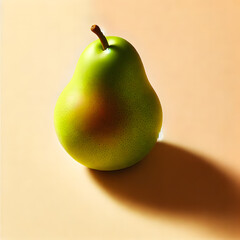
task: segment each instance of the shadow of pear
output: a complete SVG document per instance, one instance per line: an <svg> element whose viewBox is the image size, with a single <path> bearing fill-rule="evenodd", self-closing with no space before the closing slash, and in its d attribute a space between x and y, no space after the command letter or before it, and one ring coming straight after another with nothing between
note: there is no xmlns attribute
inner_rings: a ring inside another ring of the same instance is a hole
<svg viewBox="0 0 240 240"><path fill-rule="evenodd" d="M222 219L239 219L239 209L240 205L239 190L236 184L232 181L230 177L217 167L211 163L211 160L197 155L176 146L162 142L156 144L150 153L140 162L134 166L127 169L111 172L103 172L89 169L89 173L95 180L99 184L110 194L118 200L132 207L139 207L143 209L151 209L155 213L165 211L174 213L195 214L204 214Z"/></svg>

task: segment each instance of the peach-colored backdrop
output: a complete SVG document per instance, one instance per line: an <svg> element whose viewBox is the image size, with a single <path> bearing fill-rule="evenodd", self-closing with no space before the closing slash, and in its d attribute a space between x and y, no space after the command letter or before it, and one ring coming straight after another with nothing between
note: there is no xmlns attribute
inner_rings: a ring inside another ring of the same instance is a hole
<svg viewBox="0 0 240 240"><path fill-rule="evenodd" d="M240 181L240 109L240 2L233 0L184 0L180 1L168 0L111 0L44 0L3 0L1 8L2 45L1 118L2 153L1 170L1 231L3 240L55 240L95 239L99 240L138 239L239 239L240 213L239 187ZM141 163L130 169L121 172L108 174L92 172L73 160L63 149L58 142L53 125L53 111L58 96L73 74L78 58L85 47L97 37L88 30L92 24L99 24L107 35L114 35L124 37L133 44L141 55L148 76L162 103L164 115L164 138Z"/></svg>

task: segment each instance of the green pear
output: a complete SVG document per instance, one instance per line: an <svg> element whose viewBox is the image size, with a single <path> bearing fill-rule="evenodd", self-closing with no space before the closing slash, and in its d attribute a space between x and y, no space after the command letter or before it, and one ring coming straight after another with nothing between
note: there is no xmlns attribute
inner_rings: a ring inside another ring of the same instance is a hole
<svg viewBox="0 0 240 240"><path fill-rule="evenodd" d="M127 41L122 38L113 36L105 37L97 25L93 25L91 29L100 38L93 42L84 50L79 59L74 73L72 78L59 97L57 101L54 113L54 123L57 135L60 142L67 152L77 161L89 168L93 169L106 171L123 169L133 165L138 162L146 156L156 143L162 124L162 110L160 102L155 92L149 82L145 72L144 67L139 55L133 46Z"/></svg>

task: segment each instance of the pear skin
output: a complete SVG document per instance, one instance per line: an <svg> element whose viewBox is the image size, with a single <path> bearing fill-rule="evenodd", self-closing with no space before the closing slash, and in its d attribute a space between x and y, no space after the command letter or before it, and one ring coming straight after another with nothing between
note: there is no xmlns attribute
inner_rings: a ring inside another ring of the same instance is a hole
<svg viewBox="0 0 240 240"><path fill-rule="evenodd" d="M113 36L105 37L97 26L93 25L92 29L100 38L88 45L79 58L75 71L72 78L59 97L56 104L54 112L54 123L57 135L61 144L64 148L75 160L89 168L93 169L106 171L117 170L129 167L138 162L145 157L156 143L162 124L162 110L160 102L146 75L143 64L139 55L133 46L127 41L122 38Z"/></svg>

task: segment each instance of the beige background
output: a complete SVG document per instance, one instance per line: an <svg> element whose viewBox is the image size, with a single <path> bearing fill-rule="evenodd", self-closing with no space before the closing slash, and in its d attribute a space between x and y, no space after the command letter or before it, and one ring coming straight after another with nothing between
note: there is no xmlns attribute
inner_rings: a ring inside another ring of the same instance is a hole
<svg viewBox="0 0 240 240"><path fill-rule="evenodd" d="M240 103L240 2L236 0L141 0L110 0L3 0L1 12L2 18L1 109L2 113L1 128L2 143L1 180L1 232L3 240L43 240L134 239L240 239L240 199L239 195L240 173L240 113L239 109ZM53 125L53 111L57 98L73 74L78 58L85 47L96 38L89 30L90 26L95 23L100 25L107 35L116 35L127 39L134 45L142 57L148 76L162 103L164 115L164 141L157 144L153 150L144 161L132 168L121 172L107 174L90 171L73 160L63 149L58 142Z"/></svg>

